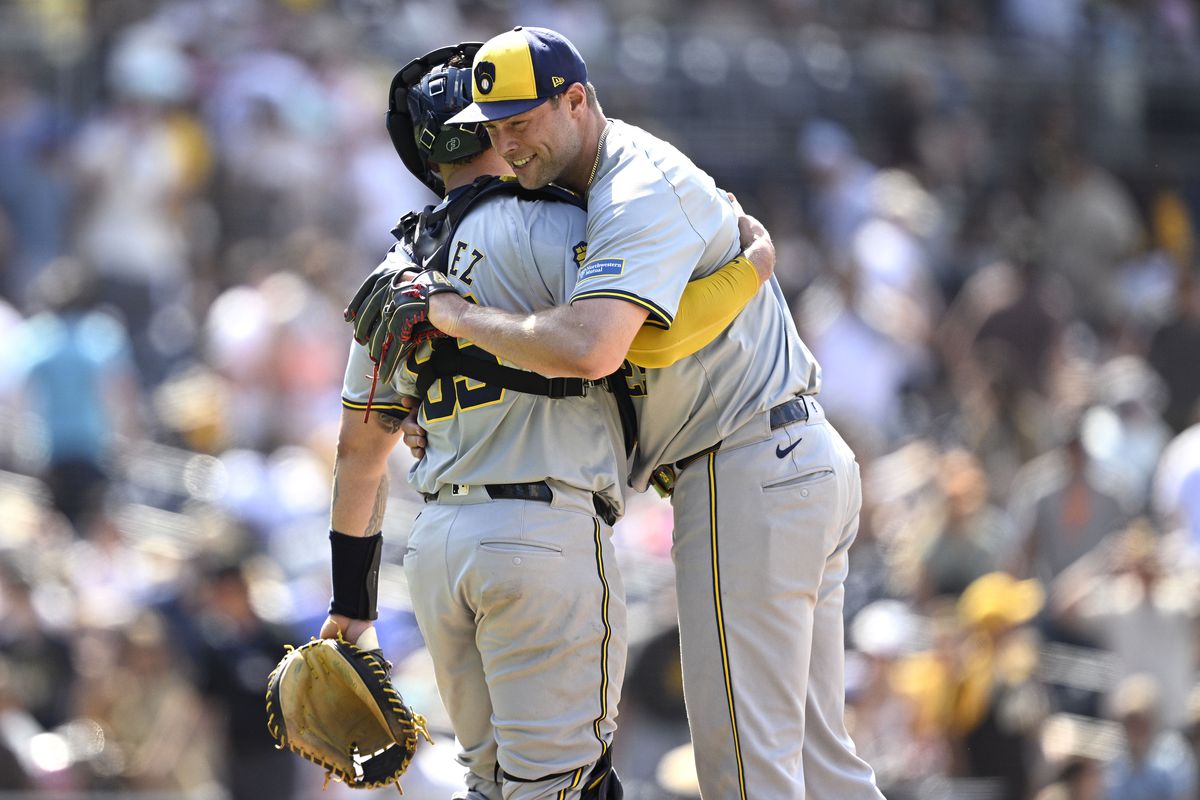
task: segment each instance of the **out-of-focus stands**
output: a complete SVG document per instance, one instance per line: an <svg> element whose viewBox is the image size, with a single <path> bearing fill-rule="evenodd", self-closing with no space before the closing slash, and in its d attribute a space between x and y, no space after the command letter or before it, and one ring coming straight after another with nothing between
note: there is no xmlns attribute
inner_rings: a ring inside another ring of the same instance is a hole
<svg viewBox="0 0 1200 800"><path fill-rule="evenodd" d="M853 734L891 800L1125 800L1136 797L1195 800L1199 708L1195 633L1200 519L1200 293L1194 245L1200 195L1200 17L1186 0L953 3L882 0L685 4L665 2L381 3L370 0L105 0L68 3L15 0L0 8L0 620L0 790L42 797L317 797L321 772L270 748L261 709L262 681L283 645L313 635L328 603L327 506L347 337L340 313L347 296L388 247L395 218L436 199L401 167L382 128L386 86L397 66L439 44L485 38L516 23L555 26L582 47L606 111L672 138L770 227L779 251L777 276L824 371L823 405L861 458L865 501L846 594L848 709ZM669 507L638 496L616 534L630 602L633 646L616 755L631 800L676 800L694 795L673 626ZM405 695L447 736L398 563L418 500L404 482L408 454L395 454L379 625ZM458 774L451 747L425 748L405 789L418 800L448 797Z"/></svg>

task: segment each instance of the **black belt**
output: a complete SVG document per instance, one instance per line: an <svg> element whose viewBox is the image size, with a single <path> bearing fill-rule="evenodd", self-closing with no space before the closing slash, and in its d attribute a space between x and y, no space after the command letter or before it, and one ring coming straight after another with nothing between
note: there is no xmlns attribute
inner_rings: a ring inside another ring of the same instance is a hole
<svg viewBox="0 0 1200 800"><path fill-rule="evenodd" d="M774 407L770 410L770 426L772 430L777 429L793 422L807 421L810 416L808 405L803 396L799 396Z"/></svg>
<svg viewBox="0 0 1200 800"><path fill-rule="evenodd" d="M550 503L553 498L553 493L549 485L544 481L507 484L487 484L482 486L492 500L506 499ZM611 508L608 501L599 494L593 492L593 504L598 516L610 526L614 525L617 520L616 510ZM423 493L424 500L428 503L438 499L438 493Z"/></svg>
<svg viewBox="0 0 1200 800"><path fill-rule="evenodd" d="M724 443L722 439L712 446L674 462L658 467L651 476L651 484L665 497L673 491L674 479L678 473L696 461L718 451ZM810 414L807 404L803 396L797 396L770 409L769 415L771 431L777 429L793 422L808 421Z"/></svg>
<svg viewBox="0 0 1200 800"><path fill-rule="evenodd" d="M809 420L809 411L805 400L799 396L771 408L769 413L771 430L775 430L793 422ZM689 465L701 458L719 450L723 443L723 440L708 448L679 460L673 465L677 471L681 471Z"/></svg>

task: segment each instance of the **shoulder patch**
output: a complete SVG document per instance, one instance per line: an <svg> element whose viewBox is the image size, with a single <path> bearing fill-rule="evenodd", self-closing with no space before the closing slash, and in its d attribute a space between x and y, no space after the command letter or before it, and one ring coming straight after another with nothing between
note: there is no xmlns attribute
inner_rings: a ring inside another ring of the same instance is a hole
<svg viewBox="0 0 1200 800"><path fill-rule="evenodd" d="M622 274L624 267L624 259L620 258L608 258L594 261L585 265L579 272L577 282L581 282L588 279L603 276L613 276Z"/></svg>
<svg viewBox="0 0 1200 800"><path fill-rule="evenodd" d="M582 267L584 262L586 259L587 249L587 245L586 241L582 241L573 247L574 259L578 268Z"/></svg>

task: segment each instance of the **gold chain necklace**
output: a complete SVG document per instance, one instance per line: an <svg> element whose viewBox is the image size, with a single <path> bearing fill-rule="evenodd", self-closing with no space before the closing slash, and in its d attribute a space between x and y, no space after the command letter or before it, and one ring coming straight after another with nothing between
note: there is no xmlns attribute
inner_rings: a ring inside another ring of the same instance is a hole
<svg viewBox="0 0 1200 800"><path fill-rule="evenodd" d="M607 121L599 139L594 162L586 186L590 186L596 174L600 163L603 147L607 136L611 127L611 122Z"/></svg>

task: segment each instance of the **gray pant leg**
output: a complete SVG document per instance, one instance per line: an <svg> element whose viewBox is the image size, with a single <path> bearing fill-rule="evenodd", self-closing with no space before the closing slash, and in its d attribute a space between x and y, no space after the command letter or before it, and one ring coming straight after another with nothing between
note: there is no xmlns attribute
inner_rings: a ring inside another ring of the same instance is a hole
<svg viewBox="0 0 1200 800"><path fill-rule="evenodd" d="M814 614L813 639L803 753L804 780L810 800L827 797L851 800L882 800L883 796L876 786L873 769L856 754L853 743L845 725L844 654L845 650L843 614L844 584L849 568L848 551L857 533L859 521L858 509L861 504L861 485L856 463L853 468L853 514L844 525L835 550L826 561ZM843 442L848 459L854 458Z"/></svg>
<svg viewBox="0 0 1200 800"><path fill-rule="evenodd" d="M588 771L612 740L625 663L626 637L624 590L617 570L610 529L591 516L531 502L497 501L470 505L448 506L438 504L428 507L417 524L453 516L444 542L425 538L415 525L410 547L417 551L412 574L427 575L413 586L414 605L423 633L429 628L439 648L430 645L439 685L457 734L461 716L473 745L464 740L464 763L481 776L486 750L472 738L483 731L478 707L479 681L484 681L495 762L510 775L524 780L503 780L504 800L577 799ZM434 629L447 625L453 644L466 637L461 622L469 617L472 654L460 646L447 647ZM460 716L449 706L461 683L472 700L453 699ZM428 588L431 594L417 602L417 593ZM425 572L430 560L436 567Z"/></svg>
<svg viewBox="0 0 1200 800"><path fill-rule="evenodd" d="M496 744L492 721L492 706L481 657L475 643L476 628L473 611L456 597L453 588L463 560L462 546L451 547L450 531L462 506L427 506L414 523L405 555L404 566L417 623L432 657L437 685L461 749L457 760L468 769L467 787L493 800L501 800L499 786L492 781L496 766Z"/></svg>
<svg viewBox="0 0 1200 800"><path fill-rule="evenodd" d="M820 420L779 429L770 440L722 451L689 467L679 479L673 501L676 519L674 558L676 566L685 693L702 793L707 798L771 798L775 800L841 798L879 798L868 770L836 736L837 753L822 745L824 733L805 740L810 713L815 728L843 729L839 707L825 699L842 695L841 618L831 627L834 606L840 612L841 578L834 572L825 586L827 560L840 550L858 506L857 472L832 429ZM832 774L853 773L846 791L808 782L805 770L808 748L817 748ZM799 444L779 459L776 452L799 440Z"/></svg>

